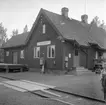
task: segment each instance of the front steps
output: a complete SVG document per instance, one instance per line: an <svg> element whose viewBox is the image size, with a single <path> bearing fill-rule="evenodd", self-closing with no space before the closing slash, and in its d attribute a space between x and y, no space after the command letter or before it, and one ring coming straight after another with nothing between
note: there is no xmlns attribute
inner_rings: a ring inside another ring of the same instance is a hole
<svg viewBox="0 0 106 105"><path fill-rule="evenodd" d="M82 67L77 67L76 70L76 74L79 75L86 74L87 73L91 71L86 68Z"/></svg>
<svg viewBox="0 0 106 105"><path fill-rule="evenodd" d="M81 67L76 67L76 71L89 71L87 68Z"/></svg>

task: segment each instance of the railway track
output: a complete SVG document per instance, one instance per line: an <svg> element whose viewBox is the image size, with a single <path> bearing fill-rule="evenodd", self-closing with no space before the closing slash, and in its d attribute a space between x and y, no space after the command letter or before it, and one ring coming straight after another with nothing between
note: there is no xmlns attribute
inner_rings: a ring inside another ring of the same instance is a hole
<svg viewBox="0 0 106 105"><path fill-rule="evenodd" d="M68 100L75 100L73 99L77 100L86 100L91 101L98 102L102 104L103 103L104 105L105 101L103 100L101 100L89 97L78 95L80 94L70 93L65 91L59 90L61 89L54 88L50 86L43 84L38 83L25 80L17 80L15 79L2 76L0 76L0 78L6 79L7 81L20 81L27 84L28 82L31 86L31 84L34 85L43 87L44 89L32 91L26 88L22 87L20 87L16 85L11 84L11 82L10 83L6 82L3 82L3 84L11 86L14 86L15 88L19 88L25 91L25 92L29 92L28 93L36 95L42 98L56 100L54 101L59 101L65 104L70 105L76 105L72 103L73 102ZM73 96L75 98L72 99Z"/></svg>

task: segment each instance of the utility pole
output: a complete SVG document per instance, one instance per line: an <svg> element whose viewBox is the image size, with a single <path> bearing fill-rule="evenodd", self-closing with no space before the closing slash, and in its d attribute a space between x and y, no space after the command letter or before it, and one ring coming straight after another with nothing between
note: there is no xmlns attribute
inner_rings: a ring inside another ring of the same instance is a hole
<svg viewBox="0 0 106 105"><path fill-rule="evenodd" d="M86 14L86 5L87 1L85 0L84 1L84 14Z"/></svg>

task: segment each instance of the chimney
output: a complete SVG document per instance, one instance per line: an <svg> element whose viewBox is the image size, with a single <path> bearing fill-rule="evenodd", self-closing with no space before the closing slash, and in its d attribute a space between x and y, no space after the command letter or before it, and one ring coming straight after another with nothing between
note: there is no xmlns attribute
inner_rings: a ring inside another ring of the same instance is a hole
<svg viewBox="0 0 106 105"><path fill-rule="evenodd" d="M81 16L81 21L84 23L88 23L88 15L85 14Z"/></svg>
<svg viewBox="0 0 106 105"><path fill-rule="evenodd" d="M66 18L68 18L68 15L69 9L65 7L64 6L61 10L61 15L65 17Z"/></svg>

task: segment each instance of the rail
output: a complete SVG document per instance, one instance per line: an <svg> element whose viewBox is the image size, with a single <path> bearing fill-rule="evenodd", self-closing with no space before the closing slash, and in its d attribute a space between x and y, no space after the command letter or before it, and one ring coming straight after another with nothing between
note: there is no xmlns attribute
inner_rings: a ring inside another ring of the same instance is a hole
<svg viewBox="0 0 106 105"><path fill-rule="evenodd" d="M57 97L61 97L60 96L59 94L56 94L52 92L49 91L52 91L57 92L63 94L67 94L68 95L77 97L89 100L97 102L105 103L105 101L103 100L101 100L89 97L77 94L64 91L63 91L59 89L50 87L46 90L43 90L43 92L45 92L49 94L51 95L49 95L38 93L36 91L34 92L35 91L30 91L27 89L21 87L15 86L18 88L20 88L25 90L30 93L41 97L42 98L48 98L59 101L61 101L59 100L57 98L53 98L49 96L52 95ZM18 79L15 79L3 76L0 76L2 78L9 80L15 81ZM66 103L70 105L73 105L71 103L65 102L61 100L62 103L63 102ZM42 85L44 87L48 87L45 85L39 84L37 85ZM28 81L23 80L23 82L24 82L28 83ZM29 83L33 84L35 84L37 83L31 82ZM6 83L4 84L11 85L7 83ZM13 84L13 86L14 86L14 85Z"/></svg>

